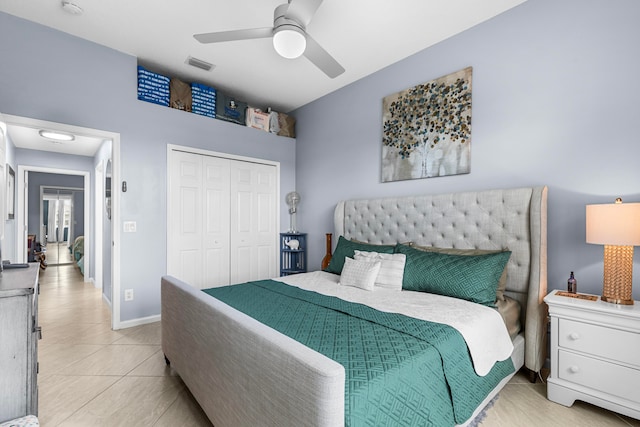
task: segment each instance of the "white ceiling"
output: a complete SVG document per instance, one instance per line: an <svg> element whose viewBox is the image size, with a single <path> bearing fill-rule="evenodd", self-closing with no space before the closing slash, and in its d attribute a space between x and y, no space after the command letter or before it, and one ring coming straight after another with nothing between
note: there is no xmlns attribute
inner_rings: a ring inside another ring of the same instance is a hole
<svg viewBox="0 0 640 427"><path fill-rule="evenodd" d="M111 138L111 134L90 129L29 118L0 114L0 121L4 122L7 126L7 133L17 148L29 149L93 157L104 141ZM41 130L56 131L73 134L75 139L72 141L56 141L40 136L39 131Z"/></svg>
<svg viewBox="0 0 640 427"><path fill-rule="evenodd" d="M347 70L335 79L328 78L304 57L293 60L284 59L275 52L269 38L202 45L193 38L193 34L230 30L273 26L273 10L286 0L184 0L180 1L152 0L70 0L85 10L82 15L71 15L62 9L60 0L0 0L0 10L112 48L137 57L142 62L184 80L200 82L226 91L258 107L272 106L275 110L288 112L486 20L519 4L525 0L324 0L307 28L307 32L317 41ZM217 65L212 71L207 72L184 64L189 55Z"/></svg>
<svg viewBox="0 0 640 427"><path fill-rule="evenodd" d="M286 0L184 0L180 1L152 0L69 0L83 9L82 15L73 15L63 10L61 0L0 0L0 11L51 27L137 57L140 63L155 71L187 81L207 84L258 107L272 106L276 111L288 112L349 84L520 4L526 0L324 0L307 27L307 32L347 70L335 79L329 78L304 57L291 60L280 57L273 49L270 38L201 45L192 34L273 26L273 10ZM215 68L208 72L186 65L186 59L190 56L215 64Z"/></svg>

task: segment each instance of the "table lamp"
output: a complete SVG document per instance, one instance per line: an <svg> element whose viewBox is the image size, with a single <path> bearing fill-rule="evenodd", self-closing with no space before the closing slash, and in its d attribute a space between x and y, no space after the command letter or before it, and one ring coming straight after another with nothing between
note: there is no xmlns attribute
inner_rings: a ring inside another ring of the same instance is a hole
<svg viewBox="0 0 640 427"><path fill-rule="evenodd" d="M634 303L632 295L633 246L640 245L640 203L633 203L623 204L619 197L614 204L595 204L586 206L586 239L587 243L604 245L604 274L602 300L611 303L629 305Z"/></svg>

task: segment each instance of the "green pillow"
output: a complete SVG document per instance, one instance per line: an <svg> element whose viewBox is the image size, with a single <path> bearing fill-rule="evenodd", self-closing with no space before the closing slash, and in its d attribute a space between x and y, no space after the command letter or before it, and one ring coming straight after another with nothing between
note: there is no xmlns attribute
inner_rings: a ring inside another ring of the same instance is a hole
<svg viewBox="0 0 640 427"><path fill-rule="evenodd" d="M430 252L436 252L457 255L470 255L472 256L503 252L503 250L494 250L472 249L445 248L441 248L432 246L423 246L411 244L410 247L420 250ZM507 270L505 265L505 267L499 281L496 293L496 301L505 301L504 293L506 289L507 281Z"/></svg>
<svg viewBox="0 0 640 427"><path fill-rule="evenodd" d="M404 245L397 245L396 252L406 254L405 270L403 280L403 289L406 290L426 292L463 299L493 307L496 299L496 291L498 283L510 256L511 251L472 256L420 251Z"/></svg>
<svg viewBox="0 0 640 427"><path fill-rule="evenodd" d="M393 254L394 252L395 245L376 245L353 241L348 240L342 236L340 236L335 250L332 256L330 263L324 271L336 274L341 274L344 264L346 257L354 258L355 250Z"/></svg>

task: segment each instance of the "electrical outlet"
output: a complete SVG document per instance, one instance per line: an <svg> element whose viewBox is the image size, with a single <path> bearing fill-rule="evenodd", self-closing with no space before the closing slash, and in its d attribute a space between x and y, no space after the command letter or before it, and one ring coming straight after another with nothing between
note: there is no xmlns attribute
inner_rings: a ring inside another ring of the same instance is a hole
<svg viewBox="0 0 640 427"><path fill-rule="evenodd" d="M132 232L136 232L137 227L137 223L134 221L124 221L123 224L124 232L128 233Z"/></svg>
<svg viewBox="0 0 640 427"><path fill-rule="evenodd" d="M124 300L127 301L132 301L134 298L134 293L133 289L126 289L124 292Z"/></svg>

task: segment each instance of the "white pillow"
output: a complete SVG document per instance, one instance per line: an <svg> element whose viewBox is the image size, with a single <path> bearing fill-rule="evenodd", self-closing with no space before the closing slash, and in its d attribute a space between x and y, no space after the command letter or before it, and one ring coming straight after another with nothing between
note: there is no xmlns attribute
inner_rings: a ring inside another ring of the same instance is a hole
<svg viewBox="0 0 640 427"><path fill-rule="evenodd" d="M379 273L375 281L375 286L396 290L402 290L403 277L406 260L406 254L389 254L373 252L368 252L355 250L354 260L380 261L381 265Z"/></svg>
<svg viewBox="0 0 640 427"><path fill-rule="evenodd" d="M376 278L380 270L381 262L379 261L355 260L346 256L343 269L340 278L340 284L344 286L354 286L369 291L373 291Z"/></svg>

